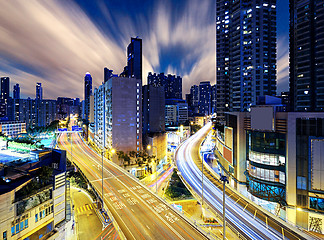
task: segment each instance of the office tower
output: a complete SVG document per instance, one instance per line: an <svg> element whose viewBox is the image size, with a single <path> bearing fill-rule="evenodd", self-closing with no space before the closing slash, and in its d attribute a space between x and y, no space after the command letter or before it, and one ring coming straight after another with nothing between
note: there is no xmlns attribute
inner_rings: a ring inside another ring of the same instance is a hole
<svg viewBox="0 0 324 240"><path fill-rule="evenodd" d="M14 86L13 93L13 98L16 99L20 99L20 88L19 84L15 84Z"/></svg>
<svg viewBox="0 0 324 240"><path fill-rule="evenodd" d="M290 65L289 63L290 71L290 95L291 111L323 111L324 107L324 67L323 63L324 59L323 50L324 52L324 46L322 43L324 40L324 24L323 26L324 10L323 1L299 0L290 0L290 30L289 34L290 42Z"/></svg>
<svg viewBox="0 0 324 240"><path fill-rule="evenodd" d="M143 135L148 133L165 132L165 94L163 86L155 87L151 85L145 85L142 89L142 102L143 108L142 106L143 114Z"/></svg>
<svg viewBox="0 0 324 240"><path fill-rule="evenodd" d="M142 39L136 38L131 38L131 43L128 45L127 50L127 66L128 76L133 77L137 79L142 79Z"/></svg>
<svg viewBox="0 0 324 240"><path fill-rule="evenodd" d="M36 100L42 100L43 98L43 91L41 83L37 83L36 86Z"/></svg>
<svg viewBox="0 0 324 240"><path fill-rule="evenodd" d="M9 81L10 81L9 77L1 77L1 99L8 99L9 97L9 85L10 85Z"/></svg>
<svg viewBox="0 0 324 240"><path fill-rule="evenodd" d="M177 76L169 74L167 76L163 73L161 73L157 75L156 73L152 74L150 71L147 78L148 85L157 86L164 86L165 94L165 99L182 99L182 78L179 76Z"/></svg>
<svg viewBox="0 0 324 240"><path fill-rule="evenodd" d="M89 72L87 72L84 78L84 112L83 119L87 122L89 121L90 105L90 97L92 94L92 78Z"/></svg>
<svg viewBox="0 0 324 240"><path fill-rule="evenodd" d="M210 115L211 111L211 86L209 81L203 81L205 82L200 82L199 87L199 100L198 105L199 113L206 115Z"/></svg>
<svg viewBox="0 0 324 240"><path fill-rule="evenodd" d="M221 0L216 2L216 53L217 57L216 61L217 79L217 114L221 116L221 120L224 120L224 112L229 111L250 111L251 105L255 105L258 96L267 95L275 96L276 92L276 0L269 0L235 1Z"/></svg>
<svg viewBox="0 0 324 240"><path fill-rule="evenodd" d="M113 148L119 151L129 152L130 151L140 151L142 148L142 86L141 79L128 78L122 77L113 77L94 90L94 143L100 148L105 148L109 149Z"/></svg>

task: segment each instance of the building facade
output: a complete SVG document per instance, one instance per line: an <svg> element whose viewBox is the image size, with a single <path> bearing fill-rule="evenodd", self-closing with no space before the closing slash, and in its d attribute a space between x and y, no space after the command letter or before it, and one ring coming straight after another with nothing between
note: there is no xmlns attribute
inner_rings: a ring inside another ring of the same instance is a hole
<svg viewBox="0 0 324 240"><path fill-rule="evenodd" d="M129 77L133 77L137 79L141 79L142 81L142 39L138 38L131 38L131 43L128 45L127 50L127 67L128 75Z"/></svg>
<svg viewBox="0 0 324 240"><path fill-rule="evenodd" d="M0 131L3 135L4 134L9 137L14 138L18 136L18 135L22 133L26 133L26 123L22 121L6 121L4 122L0 122Z"/></svg>
<svg viewBox="0 0 324 240"><path fill-rule="evenodd" d="M276 0L230 1L222 0L216 2L216 60L217 82L217 115L224 121L224 113L228 111L249 111L251 106L255 104L258 96L269 95L275 96L276 92Z"/></svg>
<svg viewBox="0 0 324 240"><path fill-rule="evenodd" d="M29 99L8 99L7 116L10 121L22 121L26 123L26 128L40 126L47 126L53 121L57 119L57 100L38 100L27 98Z"/></svg>
<svg viewBox="0 0 324 240"><path fill-rule="evenodd" d="M41 83L37 83L36 86L36 100L42 100L43 98L43 90L42 85Z"/></svg>
<svg viewBox="0 0 324 240"><path fill-rule="evenodd" d="M65 196L66 192L65 176L66 168L66 160L65 151L57 150L50 151L46 150L35 154L40 158L36 161L15 168L22 171L18 174L17 171L0 171L1 177L6 180L0 187L0 199L1 203L0 210L0 228L2 239L14 240L17 239L41 239L42 237L48 239L63 239L65 234L61 235L57 230L66 218L66 200ZM44 177L40 186L38 180L39 174L42 174Z"/></svg>
<svg viewBox="0 0 324 240"><path fill-rule="evenodd" d="M142 87L140 79L120 77L112 77L105 83L94 90L94 134L95 144L101 149L113 149L126 152L133 151L140 151L142 148Z"/></svg>
<svg viewBox="0 0 324 240"><path fill-rule="evenodd" d="M82 117L87 123L89 121L90 103L90 97L92 94L92 78L89 72L87 72L84 78L84 113Z"/></svg>
<svg viewBox="0 0 324 240"><path fill-rule="evenodd" d="M76 115L80 115L81 110L80 109L80 99L78 98L74 98L58 97L57 100L57 117L61 119L63 119L71 115L69 114Z"/></svg>
<svg viewBox="0 0 324 240"><path fill-rule="evenodd" d="M5 118L7 115L7 106L9 97L9 93L10 79L9 77L1 77L1 88L0 105L0 118Z"/></svg>
<svg viewBox="0 0 324 240"><path fill-rule="evenodd" d="M10 81L9 77L1 77L1 99L8 99L9 97L9 93Z"/></svg>
<svg viewBox="0 0 324 240"><path fill-rule="evenodd" d="M165 132L165 95L163 86L156 87L149 85L145 85L142 89L142 100L143 108L142 106L143 114L143 135L144 135L150 132L152 133L157 132Z"/></svg>
<svg viewBox="0 0 324 240"><path fill-rule="evenodd" d="M303 0L290 0L290 29L289 33L290 49L289 66L290 72L289 76L290 86L290 95L291 111L324 111L324 67L323 65L324 57L322 53L324 50L324 27L323 23L324 17L324 10L323 1Z"/></svg>
<svg viewBox="0 0 324 240"><path fill-rule="evenodd" d="M170 74L166 75L163 73L158 74L149 72L147 80L148 84L149 85L156 86L154 87L162 86L164 87L165 95L165 99L182 99L182 78L179 76L172 75Z"/></svg>
<svg viewBox="0 0 324 240"><path fill-rule="evenodd" d="M184 124L188 119L188 105L185 100L173 99L167 99L165 105L165 125L168 126Z"/></svg>
<svg viewBox="0 0 324 240"><path fill-rule="evenodd" d="M20 99L20 87L18 83L14 85L13 92L13 98L16 99Z"/></svg>
<svg viewBox="0 0 324 240"><path fill-rule="evenodd" d="M211 96L211 86L209 81L204 81L206 82L200 82L199 87L199 96L198 107L199 113L206 115L210 115L211 113L211 105L212 101Z"/></svg>
<svg viewBox="0 0 324 240"><path fill-rule="evenodd" d="M324 189L322 179L324 174L322 150L324 152L324 127L324 114L316 112L303 113L295 112L282 112L283 105L262 105L252 107L250 112L234 112L225 114L226 123L223 130L216 132L216 149L215 153L219 158L218 163L221 169L230 175L230 184L239 191L245 188L243 184L247 184L247 188L251 198L255 197L272 203L276 203L281 212L280 216L286 220L304 228L322 233L324 232L323 226L314 223L324 222Z"/></svg>

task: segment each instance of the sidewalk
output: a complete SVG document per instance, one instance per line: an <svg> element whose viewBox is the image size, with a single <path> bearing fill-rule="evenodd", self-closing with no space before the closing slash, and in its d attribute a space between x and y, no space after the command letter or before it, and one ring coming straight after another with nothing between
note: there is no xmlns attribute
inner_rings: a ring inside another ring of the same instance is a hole
<svg viewBox="0 0 324 240"><path fill-rule="evenodd" d="M75 240L79 239L82 240L91 239L95 239L102 231L102 224L95 212L94 206L90 197L86 192L82 190L77 188L71 187L72 212L72 216L71 221L66 224L66 239L71 240Z"/></svg>

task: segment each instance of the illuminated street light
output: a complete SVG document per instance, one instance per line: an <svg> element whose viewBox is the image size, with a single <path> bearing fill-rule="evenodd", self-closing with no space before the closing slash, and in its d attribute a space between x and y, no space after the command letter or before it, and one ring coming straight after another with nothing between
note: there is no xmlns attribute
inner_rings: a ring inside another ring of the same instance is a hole
<svg viewBox="0 0 324 240"><path fill-rule="evenodd" d="M224 240L226 239L225 234L226 236L225 230L226 226L225 211L225 183L229 183L228 179L226 175L221 175L220 179L223 183L223 238Z"/></svg>
<svg viewBox="0 0 324 240"><path fill-rule="evenodd" d="M155 168L156 172L155 170L156 180L156 184L155 182L156 188L156 194L158 194L157 189L157 147L155 146L153 146L153 150L155 147L156 151L155 159L156 157L155 161L156 169ZM148 145L147 148L149 150L152 148L151 145Z"/></svg>

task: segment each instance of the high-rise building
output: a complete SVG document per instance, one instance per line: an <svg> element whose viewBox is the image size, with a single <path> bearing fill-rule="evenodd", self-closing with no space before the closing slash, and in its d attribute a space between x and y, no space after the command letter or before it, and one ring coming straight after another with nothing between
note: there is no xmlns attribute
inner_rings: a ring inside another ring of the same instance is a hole
<svg viewBox="0 0 324 240"><path fill-rule="evenodd" d="M128 76L133 77L137 79L142 79L142 39L136 38L131 38L131 42L128 46L127 51L127 66Z"/></svg>
<svg viewBox="0 0 324 240"><path fill-rule="evenodd" d="M146 85L142 88L143 120L143 135L148 133L165 132L165 94L163 86L155 87L151 85Z"/></svg>
<svg viewBox="0 0 324 240"><path fill-rule="evenodd" d="M105 148L109 149L113 148L119 151L129 152L130 151L140 151L142 147L142 88L141 79L128 78L124 77L112 77L106 82L94 90L94 140L96 145L100 148Z"/></svg>
<svg viewBox="0 0 324 240"><path fill-rule="evenodd" d="M89 72L87 72L84 78L84 110L83 119L86 119L84 120L89 121L90 105L90 97L92 94L92 78Z"/></svg>
<svg viewBox="0 0 324 240"><path fill-rule="evenodd" d="M9 88L10 84L9 81L10 81L9 77L1 77L1 99L8 99L9 97Z"/></svg>
<svg viewBox="0 0 324 240"><path fill-rule="evenodd" d="M258 96L267 95L275 96L276 92L276 0L231 1L225 0L220 0L216 2L216 51L217 89L217 114L224 121L224 112L231 111L249 111L251 106L255 104Z"/></svg>
<svg viewBox="0 0 324 240"><path fill-rule="evenodd" d="M43 98L43 92L42 85L41 83L37 83L36 86L36 100L42 100Z"/></svg>
<svg viewBox="0 0 324 240"><path fill-rule="evenodd" d="M210 115L211 111L211 86L209 81L203 81L205 82L200 82L199 87L199 100L198 105L199 113L206 115Z"/></svg>
<svg viewBox="0 0 324 240"><path fill-rule="evenodd" d="M20 99L20 87L18 83L14 85L13 92L13 98L16 99Z"/></svg>
<svg viewBox="0 0 324 240"><path fill-rule="evenodd" d="M53 121L57 119L57 100L47 100L49 99L37 100L29 98L27 99L8 99L7 116L10 121L22 121L26 122L26 127L47 126Z"/></svg>
<svg viewBox="0 0 324 240"><path fill-rule="evenodd" d="M211 88L211 113L213 114L217 112L217 96L216 92L217 88L216 84L214 85L212 85Z"/></svg>
<svg viewBox="0 0 324 240"><path fill-rule="evenodd" d="M179 76L177 76L169 74L167 76L162 73L158 74L149 72L147 80L148 80L148 85L157 86L164 86L165 94L165 99L182 99L182 78Z"/></svg>
<svg viewBox="0 0 324 240"><path fill-rule="evenodd" d="M196 114L199 113L198 104L199 106L199 87L196 85L192 85L190 89L190 93L192 98L191 103L191 105L189 106L191 109L192 114Z"/></svg>
<svg viewBox="0 0 324 240"><path fill-rule="evenodd" d="M324 49L323 40L324 42L324 24L323 26L324 10L323 1L303 0L290 0L290 30L289 34L290 42L290 65L289 63L290 73L289 77L290 81L290 102L292 111L324 111L324 64L323 66L324 57L323 53Z"/></svg>
<svg viewBox="0 0 324 240"><path fill-rule="evenodd" d="M10 81L9 77L1 77L1 88L0 105L0 118L6 118L7 116L7 107L9 96L9 85L10 85L9 81Z"/></svg>

